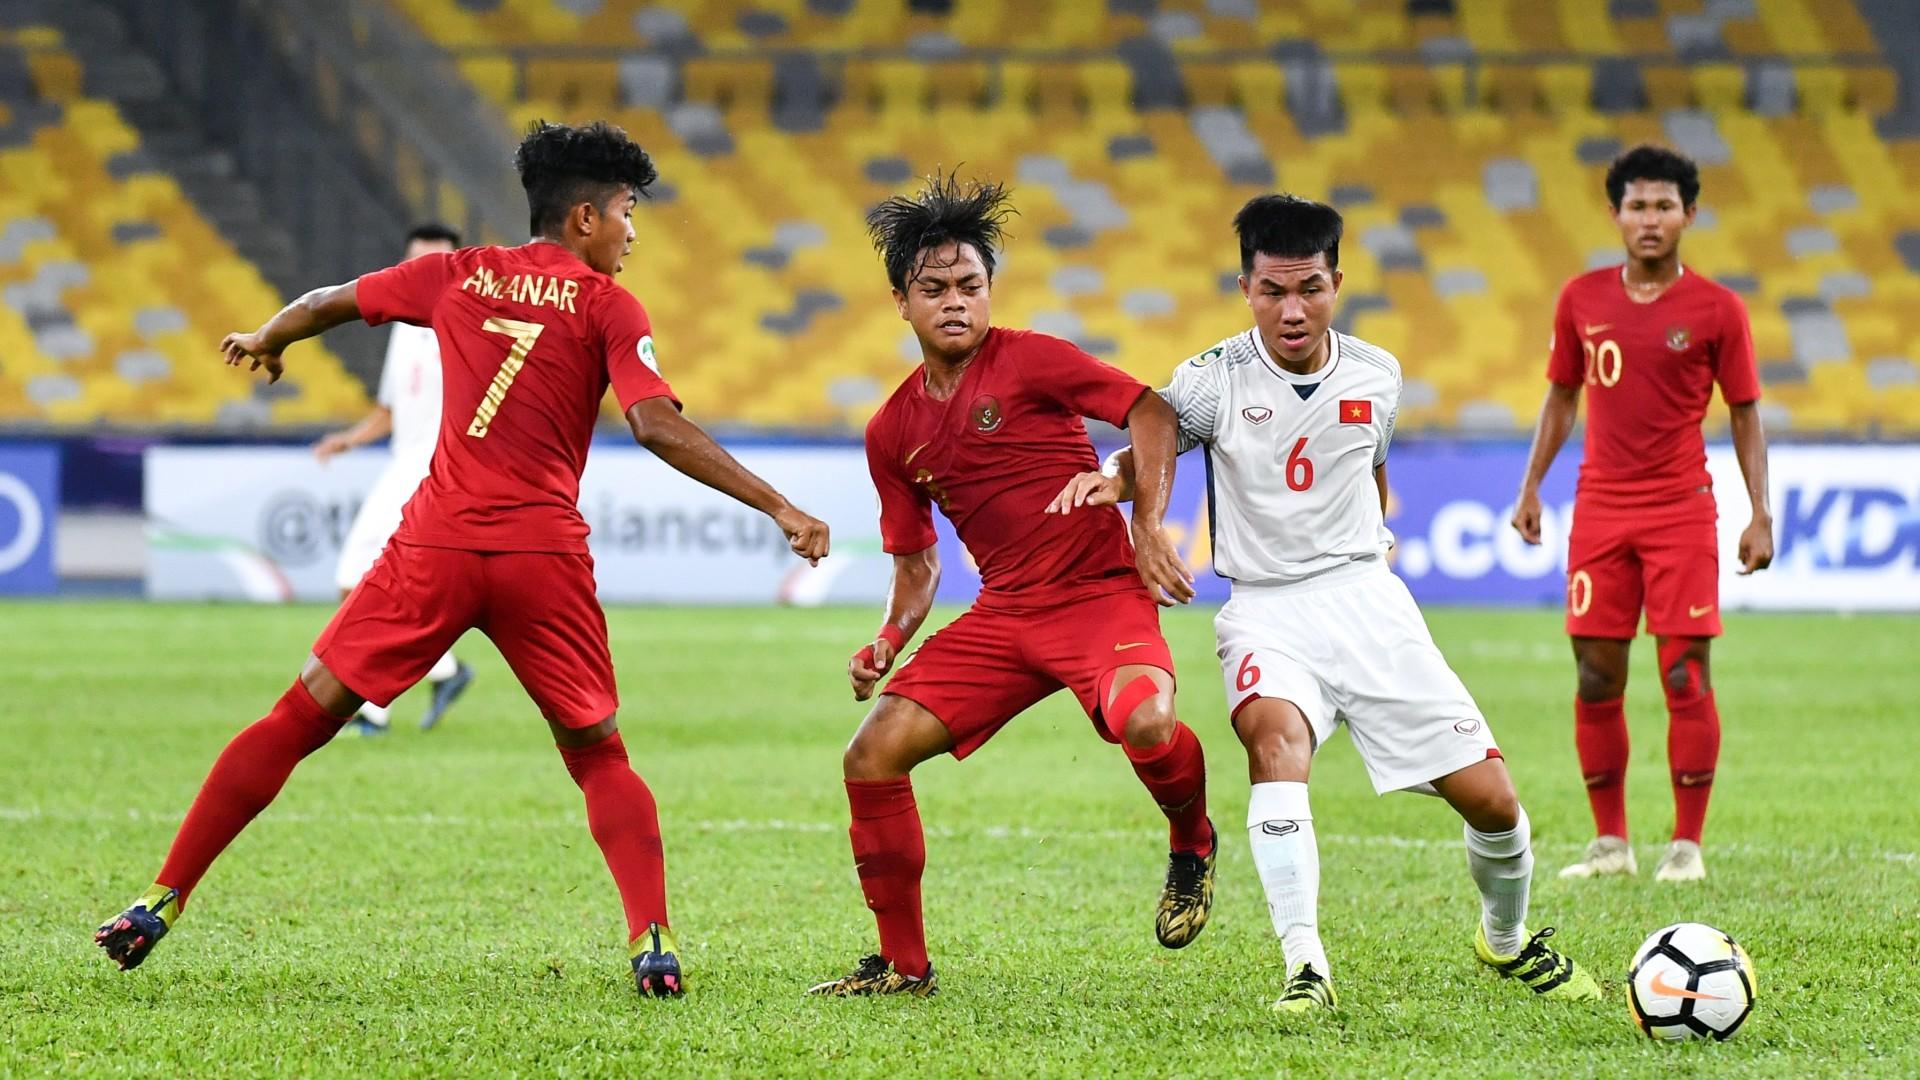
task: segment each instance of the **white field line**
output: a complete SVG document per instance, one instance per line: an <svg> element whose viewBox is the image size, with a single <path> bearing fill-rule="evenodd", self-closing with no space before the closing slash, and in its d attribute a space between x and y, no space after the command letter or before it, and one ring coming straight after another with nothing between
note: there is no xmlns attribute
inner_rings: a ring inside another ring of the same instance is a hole
<svg viewBox="0 0 1920 1080"><path fill-rule="evenodd" d="M323 825L421 829L548 830L584 830L584 817L517 816L483 817L431 813L391 814L356 812L321 814L270 810L258 821L270 825ZM1157 829L1040 829L1006 826L967 828L927 825L926 835L938 839L1050 842L1128 841L1157 835ZM1740 857L1862 861L1875 860L1912 865L1920 861L1915 852L1838 846L1817 848L1735 842L1711 845L1710 853ZM179 824L183 814L136 809L67 809L0 805L0 822L116 823L121 822ZM755 833L843 834L848 826L844 822L773 819L706 819L682 822L668 816L662 824L669 834L681 830L712 834ZM1458 851L1461 840L1367 834L1319 833L1317 839L1338 846ZM1539 849L1570 852L1585 850L1585 841L1562 841L1534 845ZM1639 850L1658 855L1665 845L1639 845Z"/></svg>

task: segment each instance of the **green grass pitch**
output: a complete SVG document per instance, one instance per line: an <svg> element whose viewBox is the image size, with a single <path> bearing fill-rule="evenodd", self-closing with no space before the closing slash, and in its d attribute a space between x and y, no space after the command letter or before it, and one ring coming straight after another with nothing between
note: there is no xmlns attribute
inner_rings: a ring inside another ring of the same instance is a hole
<svg viewBox="0 0 1920 1080"><path fill-rule="evenodd" d="M1267 1011L1283 973L1241 827L1246 799L1244 759L1225 722L1208 612L1180 611L1165 620L1183 675L1182 714L1205 741L1223 850L1213 923L1188 950L1166 953L1152 939L1152 911L1165 861L1163 823L1125 764L1061 694L1023 717L969 762L931 761L915 778L928 838L927 925L944 992L933 1000L809 1000L806 985L842 972L874 943L848 858L838 754L859 717L841 670L876 615L867 610L613 610L611 624L628 745L660 803L690 996L674 1003L638 1000L627 974L618 899L545 728L484 638L465 641L481 679L440 731L412 731L424 695L401 699L393 735L323 749L213 869L181 924L138 972L120 974L90 945L90 930L144 888L214 754L283 690L327 613L322 609L80 603L0 604L0 1074L583 1075L1368 1075L1911 1075L1920 1067L1916 706L1910 619L1735 615L1715 660L1725 745L1707 836L1710 879L1700 887L1656 886L1650 871L1671 820L1661 705L1648 642L1634 656L1630 800L1641 878L1564 884L1553 876L1587 840L1589 822L1570 741L1572 666L1554 612L1432 611L1434 632L1492 720L1533 820L1538 863L1532 919L1608 984L1601 1004L1542 1002L1478 969L1469 942L1478 903L1464 868L1458 820L1437 800L1373 795L1344 737L1322 753L1313 789L1323 859L1322 920L1344 1006L1339 1016L1293 1021ZM1631 1027L1621 981L1627 956L1651 929L1686 918L1718 924L1746 944L1760 973L1757 1012L1730 1044L1653 1045Z"/></svg>

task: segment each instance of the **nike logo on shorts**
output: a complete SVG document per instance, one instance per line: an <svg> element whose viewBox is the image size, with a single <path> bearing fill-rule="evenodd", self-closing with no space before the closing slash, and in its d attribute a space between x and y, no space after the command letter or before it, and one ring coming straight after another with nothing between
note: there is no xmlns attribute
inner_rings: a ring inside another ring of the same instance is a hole
<svg viewBox="0 0 1920 1080"><path fill-rule="evenodd" d="M1689 618L1699 618L1704 616L1713 611L1715 605L1709 604L1702 606L1689 606L1688 611Z"/></svg>
<svg viewBox="0 0 1920 1080"><path fill-rule="evenodd" d="M1113 651L1117 652L1145 646L1150 642L1140 641L1135 642L1120 643L1113 646Z"/></svg>

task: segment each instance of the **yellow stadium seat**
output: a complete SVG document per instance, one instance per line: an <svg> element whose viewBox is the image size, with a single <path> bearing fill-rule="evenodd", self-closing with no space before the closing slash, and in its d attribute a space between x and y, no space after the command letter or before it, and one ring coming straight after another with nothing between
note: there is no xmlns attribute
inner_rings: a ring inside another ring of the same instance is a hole
<svg viewBox="0 0 1920 1080"><path fill-rule="evenodd" d="M725 110L743 109L766 110L771 104L773 81L772 63L768 60L725 57L697 57L687 60L682 69L683 95L687 100L713 104Z"/></svg>
<svg viewBox="0 0 1920 1080"><path fill-rule="evenodd" d="M1231 77L1240 107L1249 114L1262 114L1283 112L1287 109L1285 75L1280 65L1267 61L1242 61L1232 65Z"/></svg>
<svg viewBox="0 0 1920 1080"><path fill-rule="evenodd" d="M527 62L525 73L525 94L529 99L556 102L561 108L597 111L609 110L619 103L618 67L611 61L568 59L532 59Z"/></svg>

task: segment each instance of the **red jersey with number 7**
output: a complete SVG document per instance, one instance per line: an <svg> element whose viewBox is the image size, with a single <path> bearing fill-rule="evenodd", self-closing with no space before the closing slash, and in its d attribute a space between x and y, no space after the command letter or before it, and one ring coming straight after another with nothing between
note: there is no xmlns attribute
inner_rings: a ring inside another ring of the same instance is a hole
<svg viewBox="0 0 1920 1080"><path fill-rule="evenodd" d="M1755 402L1761 394L1745 306L1733 291L1687 269L1655 302L1638 304L1627 295L1619 265L1576 276L1562 288L1556 313L1547 377L1556 384L1585 389L1587 400L1585 452L1577 485L1581 502L1634 506L1672 504L1684 494L1710 487L1702 425L1716 381L1729 405Z"/></svg>
<svg viewBox="0 0 1920 1080"><path fill-rule="evenodd" d="M586 553L589 528L577 507L579 483L602 398L611 385L623 410L652 396L678 401L657 368L647 314L635 296L555 242L534 242L517 247L477 247L422 256L357 279L357 299L363 318L372 325L398 321L432 327L438 341L443 373L442 423L428 475L407 505L396 538L415 545L485 551Z"/></svg>

